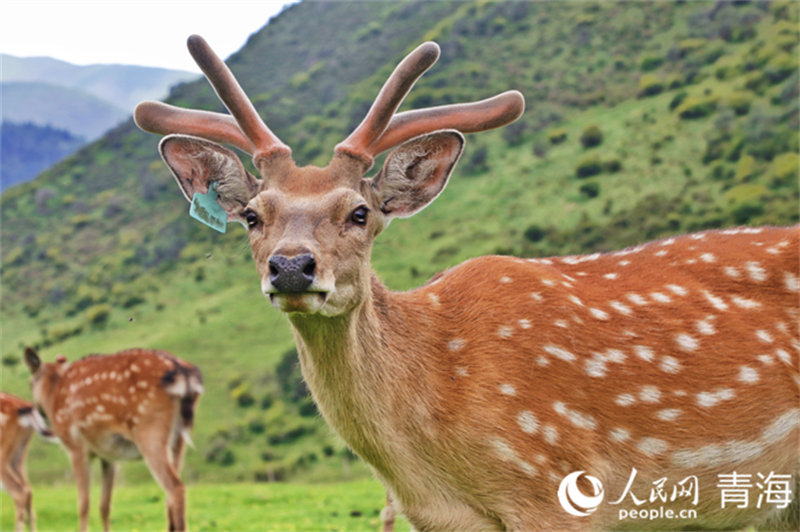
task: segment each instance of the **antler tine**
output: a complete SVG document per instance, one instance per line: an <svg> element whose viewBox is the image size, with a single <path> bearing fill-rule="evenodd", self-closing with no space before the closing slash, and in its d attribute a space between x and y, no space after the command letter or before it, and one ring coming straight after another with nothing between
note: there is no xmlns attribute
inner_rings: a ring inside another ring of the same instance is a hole
<svg viewBox="0 0 800 532"><path fill-rule="evenodd" d="M370 165L376 153L372 145L380 139L393 117L395 112L416 81L437 61L440 54L439 46L432 42L426 42L415 49L398 65L384 85L363 121L343 142L336 146L336 153L344 153L366 160Z"/></svg>
<svg viewBox="0 0 800 532"><path fill-rule="evenodd" d="M134 119L139 128L149 132L164 135L178 133L196 136L217 142L231 144L251 155L257 150L243 133L237 124L234 118L229 115L205 111L184 109L176 107L161 102L147 101L139 104L134 111Z"/></svg>
<svg viewBox="0 0 800 532"><path fill-rule="evenodd" d="M524 113L525 103L523 95L517 91L508 91L491 98L472 103L449 105L400 113L394 116L382 136L370 148L370 155L375 156L414 137L430 132L445 129L455 129L463 133L475 133L500 127L516 121Z"/></svg>
<svg viewBox="0 0 800 532"><path fill-rule="evenodd" d="M270 157L282 152L288 156L291 152L290 148L271 132L258 115L254 107L228 67L213 51L204 39L197 35L191 35L188 40L187 45L191 54L214 88L217 94L233 116L243 132L255 148L254 159L262 157Z"/></svg>

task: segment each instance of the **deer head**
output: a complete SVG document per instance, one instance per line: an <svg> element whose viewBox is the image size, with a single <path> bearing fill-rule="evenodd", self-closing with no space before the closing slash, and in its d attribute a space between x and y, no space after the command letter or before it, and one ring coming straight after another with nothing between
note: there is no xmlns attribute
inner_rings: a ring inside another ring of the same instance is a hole
<svg viewBox="0 0 800 532"><path fill-rule="evenodd" d="M137 107L134 118L141 129L167 135L160 143L160 152L189 201L195 193L207 193L213 183L229 220L237 221L248 227L252 252L261 278L262 291L279 311L334 316L352 309L365 299L370 281L369 257L373 240L396 217L409 217L425 207L442 192L464 148L463 134L482 131L506 125L521 116L525 105L521 94L513 90L480 102L395 113L416 80L439 58L439 47L434 43L423 43L402 61L385 84L364 120L350 136L336 147L332 161L324 168L295 166L290 150L266 127L230 71L201 37L193 36L188 39L189 50L232 115L181 109L161 103L146 101ZM262 179L249 175L235 154L219 143L230 144L252 155ZM365 177L376 156L394 147L381 170L372 177Z"/></svg>

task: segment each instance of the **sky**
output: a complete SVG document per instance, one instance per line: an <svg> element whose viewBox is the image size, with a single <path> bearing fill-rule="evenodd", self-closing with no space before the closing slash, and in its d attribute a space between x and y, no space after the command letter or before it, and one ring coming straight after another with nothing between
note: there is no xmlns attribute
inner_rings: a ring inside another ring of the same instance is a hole
<svg viewBox="0 0 800 532"><path fill-rule="evenodd" d="M194 33L203 36L219 56L225 59L242 47L250 35L261 28L286 5L294 3L290 0L0 0L0 52L20 57L47 56L79 65L98 64L122 64L148 66L200 72L186 49L186 38Z"/></svg>

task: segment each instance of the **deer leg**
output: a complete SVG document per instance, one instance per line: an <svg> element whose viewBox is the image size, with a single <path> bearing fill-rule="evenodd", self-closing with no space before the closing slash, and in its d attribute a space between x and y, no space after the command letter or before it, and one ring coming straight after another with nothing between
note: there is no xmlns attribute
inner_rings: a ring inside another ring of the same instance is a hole
<svg viewBox="0 0 800 532"><path fill-rule="evenodd" d="M4 488L5 488L13 500L15 507L15 531L23 531L26 523L33 530L32 526L31 515L29 510L31 503L31 492L30 487L23 474L19 471L18 466L12 458L2 468L2 475L0 479Z"/></svg>
<svg viewBox="0 0 800 532"><path fill-rule="evenodd" d="M90 497L90 490L89 460L88 453L82 448L71 451L71 457L73 473L76 483L78 495L79 531L86 532L88 527L88 521Z"/></svg>
<svg viewBox="0 0 800 532"><path fill-rule="evenodd" d="M166 438L150 438L144 437L140 450L154 478L164 490L167 496L167 513L169 524L169 531L186 531L185 487L179 476L176 468L172 462Z"/></svg>
<svg viewBox="0 0 800 532"><path fill-rule="evenodd" d="M102 490L101 495L100 510L104 531L108 532L110 528L110 514L113 486L116 469L116 464L105 460L101 459L102 473Z"/></svg>
<svg viewBox="0 0 800 532"><path fill-rule="evenodd" d="M381 512L382 528L382 532L394 532L394 526L395 522L396 512L391 496L387 492L386 499L386 505Z"/></svg>
<svg viewBox="0 0 800 532"><path fill-rule="evenodd" d="M182 435L178 434L175 438L174 442L171 449L171 456L173 465L178 474L180 474L182 467L185 449L186 445Z"/></svg>

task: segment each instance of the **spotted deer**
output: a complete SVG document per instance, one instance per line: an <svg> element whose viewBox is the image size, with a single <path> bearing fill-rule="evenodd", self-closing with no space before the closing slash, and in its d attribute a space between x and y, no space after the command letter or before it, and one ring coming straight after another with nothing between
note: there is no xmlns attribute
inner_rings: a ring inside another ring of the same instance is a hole
<svg viewBox="0 0 800 532"><path fill-rule="evenodd" d="M764 227L709 231L662 240L611 253L543 259L490 256L473 259L440 274L423 287L402 294L388 290L371 270L369 258L373 241L395 217L410 217L440 195L463 149L465 134L510 124L523 113L524 99L514 91L481 102L394 113L414 83L438 59L439 46L428 42L409 53L386 82L363 122L338 147L326 168L296 167L288 148L267 128L227 67L200 37L192 36L188 48L232 115L184 109L150 101L138 105L134 119L143 130L165 135L159 150L187 199L215 187L228 218L246 225L264 296L288 318L297 343L303 375L326 422L372 467L402 512L418 530L599 530L615 528L741 528L753 525L797 527L796 489L793 510L770 504L742 509L721 508L717 476L734 472L787 474L797 483L799 406L798 355L799 228ZM698 504L678 498L670 509L695 508L695 519L619 522L618 507L606 503L574 516L558 502L559 485L572 472L587 472L569 493L581 500L622 494L635 468L638 475L628 487L641 500L659 479L695 476L700 488ZM227 143L252 155L261 180L247 173L235 153L217 143ZM377 155L392 148L381 170L365 178Z"/></svg>
<svg viewBox="0 0 800 532"><path fill-rule="evenodd" d="M191 444L190 432L199 395L203 392L202 377L198 368L163 351L132 349L109 355L90 355L69 364L61 354L54 363L43 363L33 349L25 348L25 360L32 374L31 384L34 401L45 413L53 431L60 439L70 459L77 487L80 530L86 531L89 511L90 458L100 457L102 469L102 485L100 509L104 530L109 531L112 491L117 461L143 458L155 479L167 494L167 518L170 532L186 530L185 488L179 476L186 442Z"/></svg>
<svg viewBox="0 0 800 532"><path fill-rule="evenodd" d="M48 430L33 404L18 397L0 391L0 479L2 486L10 495L15 505L15 531L22 532L27 524L28 530L35 531L35 517L32 501L32 493L26 470L26 459L29 445L35 431L48 440L54 440L52 433Z"/></svg>

